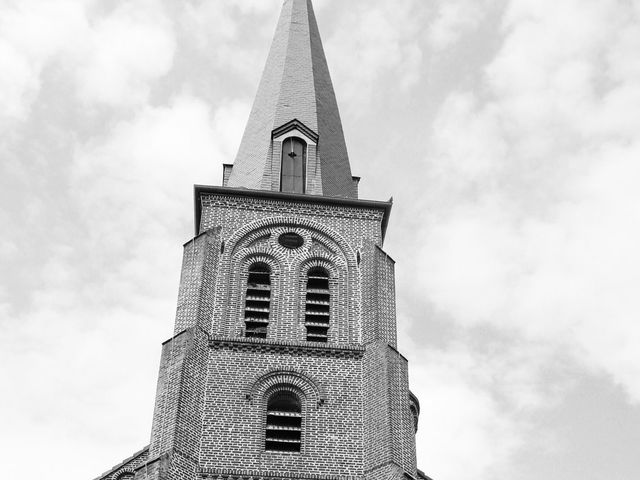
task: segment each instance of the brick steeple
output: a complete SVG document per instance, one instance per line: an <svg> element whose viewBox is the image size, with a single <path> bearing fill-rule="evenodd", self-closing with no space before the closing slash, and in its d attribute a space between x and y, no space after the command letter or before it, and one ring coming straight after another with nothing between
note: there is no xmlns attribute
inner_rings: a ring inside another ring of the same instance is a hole
<svg viewBox="0 0 640 480"><path fill-rule="evenodd" d="M227 167L225 185L231 187L277 191L283 190L281 186L281 159L287 136L295 135L303 140L306 145L305 185L303 193L336 197L357 198L357 180L352 177L339 111L312 5L310 0L285 0L275 35L254 103L234 165Z"/></svg>
<svg viewBox="0 0 640 480"><path fill-rule="evenodd" d="M357 179L352 178L336 101L310 0L286 0L262 80L235 165L225 166L223 187L198 185L195 189L195 235L185 245L173 336L163 344L149 446L102 474L97 480L428 480L416 467L415 435L419 416L419 402L409 389L407 360L398 352L394 279L395 261L382 250L392 203L357 199Z"/></svg>

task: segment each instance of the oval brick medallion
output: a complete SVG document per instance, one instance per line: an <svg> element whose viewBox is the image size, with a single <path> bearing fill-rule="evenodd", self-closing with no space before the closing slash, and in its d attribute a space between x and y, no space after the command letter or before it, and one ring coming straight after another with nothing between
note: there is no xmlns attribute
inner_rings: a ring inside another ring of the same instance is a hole
<svg viewBox="0 0 640 480"><path fill-rule="evenodd" d="M292 249L296 249L300 247L305 243L303 237L296 233L289 232L283 234L279 236L278 240L279 244L286 248Z"/></svg>

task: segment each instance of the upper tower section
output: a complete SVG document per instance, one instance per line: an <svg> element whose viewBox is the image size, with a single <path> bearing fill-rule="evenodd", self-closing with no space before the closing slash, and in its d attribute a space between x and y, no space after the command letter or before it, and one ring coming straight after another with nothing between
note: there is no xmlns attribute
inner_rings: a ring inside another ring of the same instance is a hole
<svg viewBox="0 0 640 480"><path fill-rule="evenodd" d="M352 176L338 107L311 1L307 0L285 0L271 48L249 119L233 166L225 166L225 186L231 187L350 198L357 198L357 184L359 179Z"/></svg>

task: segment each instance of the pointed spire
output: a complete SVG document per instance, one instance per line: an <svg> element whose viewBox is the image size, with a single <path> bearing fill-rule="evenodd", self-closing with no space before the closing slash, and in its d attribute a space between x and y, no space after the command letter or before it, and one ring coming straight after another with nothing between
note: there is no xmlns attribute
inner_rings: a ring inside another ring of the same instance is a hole
<svg viewBox="0 0 640 480"><path fill-rule="evenodd" d="M328 196L357 197L357 183L352 176L339 112L311 0L285 0L275 35L254 103L237 156L227 183L228 187L239 187L280 191L281 159L284 138L293 134L306 142L305 193Z"/></svg>

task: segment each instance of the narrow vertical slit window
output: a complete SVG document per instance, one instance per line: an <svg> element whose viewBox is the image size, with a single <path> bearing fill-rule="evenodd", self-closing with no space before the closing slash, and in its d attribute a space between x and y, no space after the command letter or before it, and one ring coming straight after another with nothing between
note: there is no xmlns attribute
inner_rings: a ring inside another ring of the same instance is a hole
<svg viewBox="0 0 640 480"><path fill-rule="evenodd" d="M265 445L265 450L272 451L300 452L301 448L302 432L302 417L301 402L299 396L293 392L286 390L277 391L270 396L267 403Z"/></svg>
<svg viewBox="0 0 640 480"><path fill-rule="evenodd" d="M281 191L291 193L305 193L306 143L299 138L291 137L284 140L282 146L281 184Z"/></svg>
<svg viewBox="0 0 640 480"><path fill-rule="evenodd" d="M245 302L245 336L251 338L267 338L267 330L269 322L270 312L271 286L271 274L269 266L263 263L257 263L250 267L248 273L247 286Z"/></svg>
<svg viewBox="0 0 640 480"><path fill-rule="evenodd" d="M328 335L330 323L330 299L329 276L328 272L324 268L316 267L309 270L307 276L305 310L305 320L307 341L316 342L328 342Z"/></svg>

